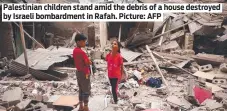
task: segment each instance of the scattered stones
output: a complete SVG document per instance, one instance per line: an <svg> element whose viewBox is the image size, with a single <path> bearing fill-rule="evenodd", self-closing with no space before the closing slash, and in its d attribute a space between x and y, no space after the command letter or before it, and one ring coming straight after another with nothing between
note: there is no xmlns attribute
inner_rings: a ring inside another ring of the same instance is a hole
<svg viewBox="0 0 227 111"><path fill-rule="evenodd" d="M170 96L167 98L167 102L174 107L180 107L180 106L186 109L190 109L192 105L192 104L187 101L182 97L172 96Z"/></svg>
<svg viewBox="0 0 227 111"><path fill-rule="evenodd" d="M226 63L222 63L220 66L220 71L227 73L227 64Z"/></svg>
<svg viewBox="0 0 227 111"><path fill-rule="evenodd" d="M184 78L180 76L178 76L177 79L178 82L183 82L184 80Z"/></svg>
<svg viewBox="0 0 227 111"><path fill-rule="evenodd" d="M16 109L19 111L26 109L31 102L31 100L29 99L22 101L16 105Z"/></svg>
<svg viewBox="0 0 227 111"><path fill-rule="evenodd" d="M162 95L166 95L167 93L167 89L165 88L157 88L157 89L156 93Z"/></svg>
<svg viewBox="0 0 227 111"><path fill-rule="evenodd" d="M135 110L138 111L145 110L147 108L145 104L138 104L135 106Z"/></svg>
<svg viewBox="0 0 227 111"><path fill-rule="evenodd" d="M201 105L205 106L209 109L207 110L212 110L220 108L223 106L222 104L217 102L217 101L210 99L206 99Z"/></svg>

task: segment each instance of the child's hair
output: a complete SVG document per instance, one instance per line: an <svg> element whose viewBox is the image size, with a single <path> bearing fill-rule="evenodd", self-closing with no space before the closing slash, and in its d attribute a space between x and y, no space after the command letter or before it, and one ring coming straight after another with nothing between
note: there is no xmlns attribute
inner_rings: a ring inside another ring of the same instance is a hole
<svg viewBox="0 0 227 111"><path fill-rule="evenodd" d="M111 41L114 42L114 41L117 42L118 48L118 53L121 53L120 49L122 46L120 42L116 40Z"/></svg>
<svg viewBox="0 0 227 111"><path fill-rule="evenodd" d="M87 40L87 37L83 34L77 33L79 34L76 34L75 38L75 42L83 40Z"/></svg>

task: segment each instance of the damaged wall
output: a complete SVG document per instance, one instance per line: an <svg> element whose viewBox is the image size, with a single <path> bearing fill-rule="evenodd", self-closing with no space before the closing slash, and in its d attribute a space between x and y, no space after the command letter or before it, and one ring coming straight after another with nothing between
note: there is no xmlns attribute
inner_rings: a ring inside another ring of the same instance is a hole
<svg viewBox="0 0 227 111"><path fill-rule="evenodd" d="M13 45L13 31L11 23L6 23L0 22L0 30L1 28L0 33L0 54L1 52L0 57L8 57L9 59L13 59L15 57Z"/></svg>

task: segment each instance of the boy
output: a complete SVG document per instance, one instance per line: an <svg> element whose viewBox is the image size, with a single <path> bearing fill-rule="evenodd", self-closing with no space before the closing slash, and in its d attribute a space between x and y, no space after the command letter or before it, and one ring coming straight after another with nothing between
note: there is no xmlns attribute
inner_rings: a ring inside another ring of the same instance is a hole
<svg viewBox="0 0 227 111"><path fill-rule="evenodd" d="M73 56L76 68L77 68L77 72L76 73L79 89L79 96L80 106L78 111L89 111L88 104L88 100L90 93L91 88L90 79L90 72L89 65L91 65L91 62L86 54L81 48L85 47L86 46L86 42L87 38L82 34L76 34L75 39L75 43L76 41L77 46L74 50L73 52Z"/></svg>

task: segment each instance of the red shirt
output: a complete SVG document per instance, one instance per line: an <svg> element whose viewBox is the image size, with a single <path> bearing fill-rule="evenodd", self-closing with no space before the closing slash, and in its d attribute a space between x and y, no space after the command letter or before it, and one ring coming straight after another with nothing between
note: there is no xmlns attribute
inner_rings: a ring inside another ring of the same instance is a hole
<svg viewBox="0 0 227 111"><path fill-rule="evenodd" d="M111 53L109 53L106 57L107 64L108 70L108 77L111 78L120 78L121 76L122 71L121 67L123 64L123 59L121 55L119 54L121 53L119 53L114 56L113 57Z"/></svg>
<svg viewBox="0 0 227 111"><path fill-rule="evenodd" d="M73 54L73 55L75 66L77 69L77 70L82 72L86 74L89 74L90 73L89 66L85 64L89 62L89 59L85 52L80 48L78 48L78 47L74 49Z"/></svg>

